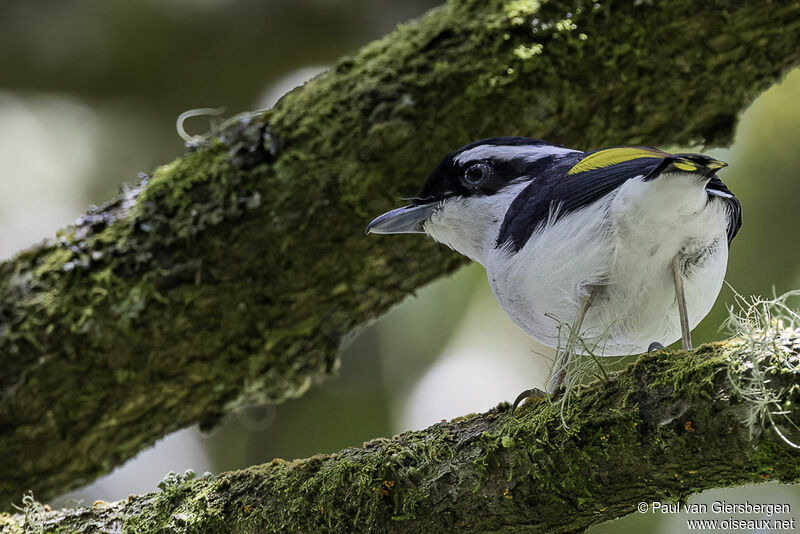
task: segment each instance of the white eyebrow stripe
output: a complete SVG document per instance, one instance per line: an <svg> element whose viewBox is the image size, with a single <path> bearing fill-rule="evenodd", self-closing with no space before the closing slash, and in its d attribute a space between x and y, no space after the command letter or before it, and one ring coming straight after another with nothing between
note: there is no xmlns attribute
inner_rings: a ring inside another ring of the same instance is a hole
<svg viewBox="0 0 800 534"><path fill-rule="evenodd" d="M557 155L565 155L580 151L549 145L525 145L513 146L491 145L483 145L468 150L456 156L454 160L456 164L462 165L466 162L485 159L499 159L508 161L517 158L523 158L529 161L534 161L548 156Z"/></svg>

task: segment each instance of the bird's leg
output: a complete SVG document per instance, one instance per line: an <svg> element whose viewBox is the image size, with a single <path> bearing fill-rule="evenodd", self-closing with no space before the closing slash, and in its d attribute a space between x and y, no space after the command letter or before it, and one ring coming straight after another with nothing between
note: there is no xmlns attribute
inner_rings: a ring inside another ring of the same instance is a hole
<svg viewBox="0 0 800 534"><path fill-rule="evenodd" d="M551 395L555 392L562 383L566 375L566 366L570 357L575 338L579 336L583 321L590 305L594 297L594 288L591 288L586 296L582 299L568 339L567 346L563 353L556 363L556 367L557 371L552 383L548 390Z"/></svg>
<svg viewBox="0 0 800 534"><path fill-rule="evenodd" d="M575 337L579 335L585 315L593 299L595 291L592 287L587 296L583 297L580 305L567 342L567 346L563 353L556 363L558 371L554 378L553 383L548 390L548 393L552 395L556 389L560 386L566 375L566 365L570 356ZM546 396L545 392L537 388L533 388L524 391L519 394L513 403L511 412L512 416L518 405L524 400L528 398L542 398Z"/></svg>
<svg viewBox="0 0 800 534"><path fill-rule="evenodd" d="M681 264L682 254L676 254L671 263L671 268L673 276L679 313L682 337L682 346L683 350L692 350L691 332L689 325L687 309L683 281L681 273Z"/></svg>

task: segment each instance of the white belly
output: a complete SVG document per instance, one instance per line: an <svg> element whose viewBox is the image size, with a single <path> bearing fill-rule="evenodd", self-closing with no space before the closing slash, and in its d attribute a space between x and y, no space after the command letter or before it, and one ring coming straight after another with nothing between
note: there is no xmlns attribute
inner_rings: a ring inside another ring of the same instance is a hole
<svg viewBox="0 0 800 534"><path fill-rule="evenodd" d="M684 282L690 326L694 328L711 309L721 288L727 264L728 248L726 235L727 217L724 201L709 199L702 182L691 174L664 175L649 183L632 180L594 206L582 209L534 234L515 256L499 249L487 256L485 265L491 286L499 303L513 320L533 338L551 347L559 347L559 325L572 325L581 301L593 287L595 295L585 317L581 333L584 339L596 342L595 352L608 356L644 352L653 341L668 345L681 337L677 303L670 264L676 253L681 252L687 260Z"/></svg>

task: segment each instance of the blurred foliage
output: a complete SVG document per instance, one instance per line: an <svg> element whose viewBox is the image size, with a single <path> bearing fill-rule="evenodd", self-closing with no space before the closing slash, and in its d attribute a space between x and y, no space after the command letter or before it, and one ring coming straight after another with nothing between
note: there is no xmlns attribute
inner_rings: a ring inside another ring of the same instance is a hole
<svg viewBox="0 0 800 534"><path fill-rule="evenodd" d="M149 170L181 154L184 149L175 134L175 118L186 109L223 106L230 114L254 108L259 94L278 79L303 66L327 64L391 30L395 24L420 14L439 3L435 0L407 0L400 3L387 0L106 0L0 0L0 88L24 94L52 93L75 98L113 116L114 129L109 123L107 142L97 157L110 156L92 178L91 199L95 203L109 196L122 181L133 181L138 170ZM136 152L139 167L119 168L113 162L126 153ZM129 139L129 123L138 126L135 139Z"/></svg>
<svg viewBox="0 0 800 534"><path fill-rule="evenodd" d="M94 112L93 164L76 174L64 173L51 187L80 191L86 203L102 203L122 182L132 182L139 171L148 171L184 152L173 126L178 113L191 108L224 106L230 114L257 107L260 98L277 81L300 68L326 64L389 31L397 23L422 13L439 1L335 0L108 0L0 0L0 92L14 96L5 102L22 102L45 125L57 124L64 119L51 116L65 106L42 106L43 98L79 105ZM301 399L276 407L252 407L232 416L202 440L213 470L234 469L280 457L290 459L357 445L370 438L399 431L397 415L422 376L433 367L470 307L488 315L502 313L487 297L487 284L482 269L472 266L427 288L357 336L345 351L340 378L313 389ZM800 217L795 200L800 197L800 104L800 72L793 72L783 83L769 90L745 113L732 148L710 152L731 164L722 175L744 205L744 226L733 246L727 279L739 293L765 295L800 286L800 247L796 246ZM679 519L637 514L591 530L595 533L652 530L661 519L661 531L684 532ZM693 335L696 343L718 339L726 304L734 302L731 290L725 287L715 308ZM725 494L728 501L798 502L796 492L774 487ZM125 497L131 488L114 486L113 477L102 486L75 496L89 500ZM0 174L5 195L19 195L15 202L36 204L16 184L32 177ZM66 145L70 136L90 135L88 122L49 130ZM32 159L58 155L39 148L41 139L26 139ZM494 354L490 331L480 349L503 366L502 355ZM455 380L441 385L442 398L464 385ZM2 160L22 157L0 146L0 173L4 168ZM55 228L32 229L31 242L42 232L51 233ZM531 385L540 385L544 377L530 375ZM0 115L11 108L0 106Z"/></svg>

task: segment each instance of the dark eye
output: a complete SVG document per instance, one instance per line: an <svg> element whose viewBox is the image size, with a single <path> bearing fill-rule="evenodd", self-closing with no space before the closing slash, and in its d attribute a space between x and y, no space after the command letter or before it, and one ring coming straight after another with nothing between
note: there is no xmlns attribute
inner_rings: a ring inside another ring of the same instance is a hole
<svg viewBox="0 0 800 534"><path fill-rule="evenodd" d="M477 188L483 185L489 178L492 172L490 166L485 163L476 163L467 168L463 175L462 180L463 185L468 188Z"/></svg>

